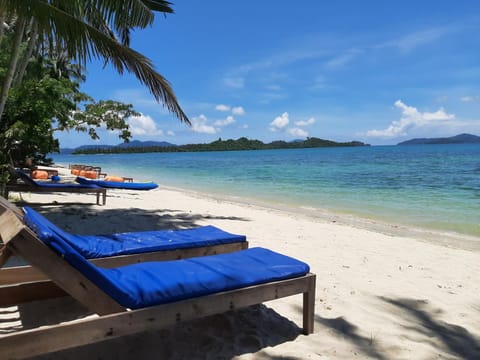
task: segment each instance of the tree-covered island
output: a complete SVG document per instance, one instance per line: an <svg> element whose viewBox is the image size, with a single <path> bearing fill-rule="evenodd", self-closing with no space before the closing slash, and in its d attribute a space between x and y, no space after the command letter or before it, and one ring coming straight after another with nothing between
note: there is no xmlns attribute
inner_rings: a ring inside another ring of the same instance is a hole
<svg viewBox="0 0 480 360"><path fill-rule="evenodd" d="M219 139L210 143L200 144L173 145L143 146L106 146L79 148L74 151L73 154L80 154L137 153L162 152L193 152L216 151L262 150L273 149L319 148L320 147L341 147L370 146L360 141L342 142L338 142L311 137L303 140L289 142L283 141L274 141L269 143L265 143L259 140L253 140L242 137L236 140L232 139L226 140Z"/></svg>

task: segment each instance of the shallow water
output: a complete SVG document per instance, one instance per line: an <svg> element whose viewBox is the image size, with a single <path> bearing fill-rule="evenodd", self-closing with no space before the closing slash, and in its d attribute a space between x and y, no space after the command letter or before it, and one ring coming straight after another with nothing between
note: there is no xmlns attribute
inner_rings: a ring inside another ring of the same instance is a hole
<svg viewBox="0 0 480 360"><path fill-rule="evenodd" d="M324 210L421 228L453 232L480 237L480 144L475 144L452 145L381 146L346 148L328 148L252 151L185 153L161 153L94 155L52 155L55 162L64 165L76 163L101 166L104 171L113 175L133 176L137 181L153 180L160 184L245 199L254 199L277 206L287 206L307 209L312 212Z"/></svg>

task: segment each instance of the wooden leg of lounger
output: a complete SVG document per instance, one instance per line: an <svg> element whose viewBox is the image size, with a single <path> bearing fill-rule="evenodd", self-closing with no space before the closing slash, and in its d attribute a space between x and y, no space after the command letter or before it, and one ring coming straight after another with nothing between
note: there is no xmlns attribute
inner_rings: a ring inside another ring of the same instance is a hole
<svg viewBox="0 0 480 360"><path fill-rule="evenodd" d="M305 335L308 335L314 332L314 322L315 300L316 280L316 276L311 276L309 279L308 291L303 293L303 331Z"/></svg>

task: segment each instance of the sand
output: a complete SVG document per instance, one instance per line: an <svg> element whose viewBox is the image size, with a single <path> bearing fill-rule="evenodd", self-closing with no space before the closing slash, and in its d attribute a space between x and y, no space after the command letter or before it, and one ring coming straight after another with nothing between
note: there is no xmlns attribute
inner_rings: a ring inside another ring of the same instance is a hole
<svg viewBox="0 0 480 360"><path fill-rule="evenodd" d="M251 203L220 198L174 189L161 187L153 191L141 192L109 189L106 206L96 206L94 195L72 194L23 194L23 199L57 224L74 233L93 234L113 232L181 228L211 224L233 233L246 234L251 246L266 247L307 262L317 277L314 334L307 336L301 334L301 295L268 302L264 304L175 326L42 356L37 359L367 359L480 359L480 252L475 238L463 242L433 234L422 237L421 232L401 231L395 226L386 226L372 222L353 221L341 216L312 216L301 211L270 208ZM83 314L83 309L67 299L34 304L29 312L25 309L17 327L27 326L25 319L38 317L49 312L68 318L72 313Z"/></svg>

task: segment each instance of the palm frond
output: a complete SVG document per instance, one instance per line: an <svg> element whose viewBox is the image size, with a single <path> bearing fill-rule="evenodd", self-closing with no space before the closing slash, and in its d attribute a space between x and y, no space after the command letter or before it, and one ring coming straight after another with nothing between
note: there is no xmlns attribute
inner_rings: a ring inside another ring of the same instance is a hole
<svg viewBox="0 0 480 360"><path fill-rule="evenodd" d="M83 17L86 11L80 7L84 5L97 5L100 13L110 14L114 11L126 11L134 16L129 24L142 24L139 18L146 12L150 11L145 3L149 6L164 6L169 9L169 3L165 1L143 0L118 1L114 0L50 0L49 2L40 0L24 0L20 2L16 0L0 0L0 11L13 11L23 17L29 18L34 16L39 30L45 37L55 39L57 44L61 44L69 55L84 64L93 58L102 58L111 63L121 75L125 70L134 74L140 82L147 86L156 100L163 103L165 107L183 122L190 124L189 119L181 108L168 81L156 71L148 58L128 47L123 45L110 34L89 24ZM107 16L106 19L115 19Z"/></svg>

